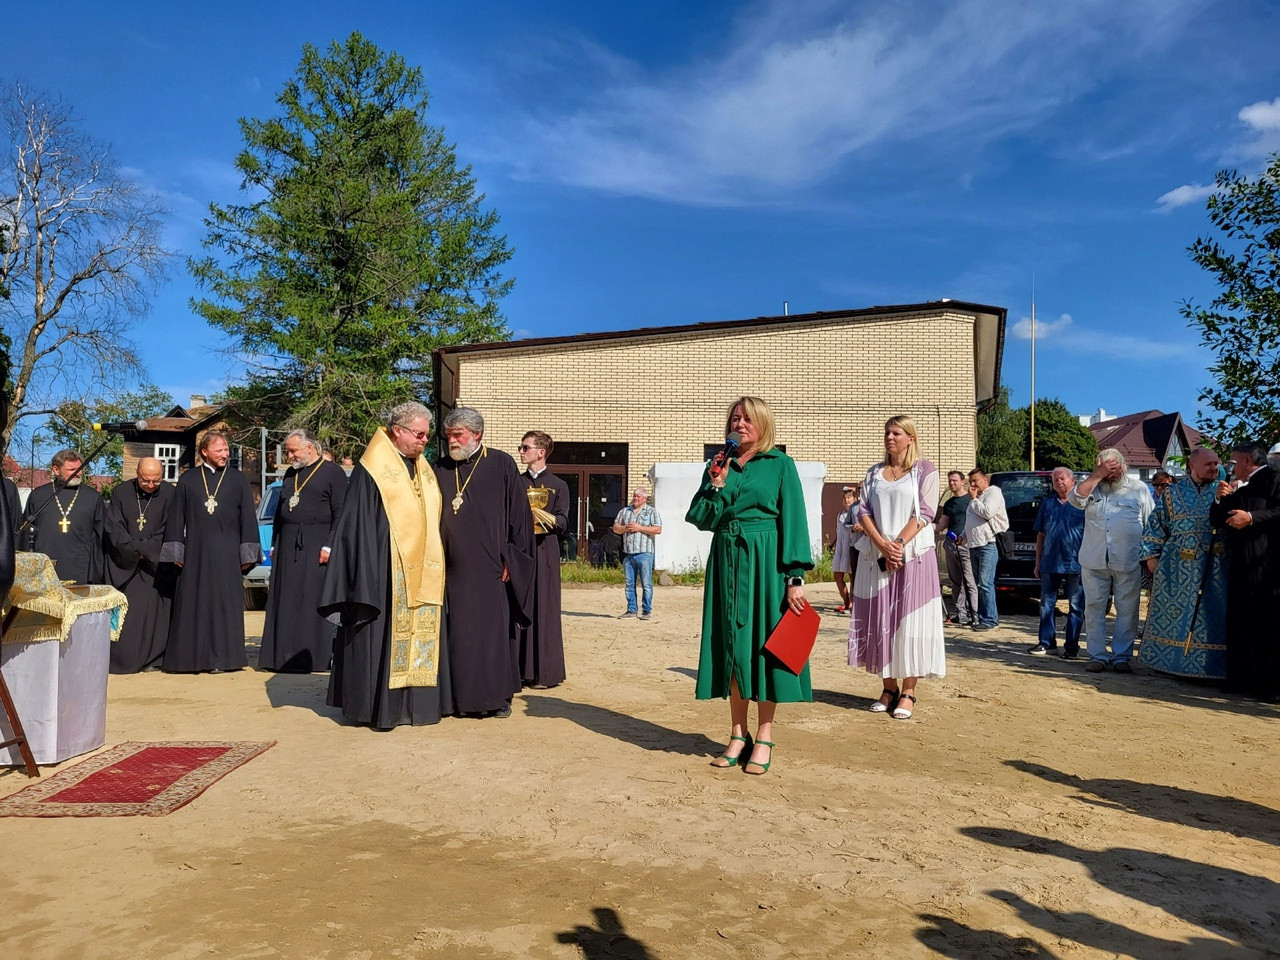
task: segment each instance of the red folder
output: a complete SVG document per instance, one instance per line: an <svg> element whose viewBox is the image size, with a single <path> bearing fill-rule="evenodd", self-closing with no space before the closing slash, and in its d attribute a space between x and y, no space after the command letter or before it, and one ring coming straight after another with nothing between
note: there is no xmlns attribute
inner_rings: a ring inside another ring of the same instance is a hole
<svg viewBox="0 0 1280 960"><path fill-rule="evenodd" d="M766 642L765 649L774 655L793 673L798 675L806 665L815 642L821 619L815 609L806 601L804 609L800 614L794 614L788 609Z"/></svg>

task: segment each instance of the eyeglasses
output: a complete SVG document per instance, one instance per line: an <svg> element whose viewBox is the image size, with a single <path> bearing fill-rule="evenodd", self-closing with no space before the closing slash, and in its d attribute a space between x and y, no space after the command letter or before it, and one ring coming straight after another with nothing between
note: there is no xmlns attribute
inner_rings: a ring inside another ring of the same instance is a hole
<svg viewBox="0 0 1280 960"><path fill-rule="evenodd" d="M1163 482L1158 482L1152 485L1158 489L1162 489L1168 487L1172 485L1172 481L1167 481Z"/></svg>
<svg viewBox="0 0 1280 960"><path fill-rule="evenodd" d="M518 446L519 452L527 452L533 450L542 449L533 445L522 444Z"/></svg>
<svg viewBox="0 0 1280 960"><path fill-rule="evenodd" d="M425 431L421 432L412 430L405 426L401 425L396 425L398 429L402 430L419 441L426 442L429 438L429 431Z"/></svg>

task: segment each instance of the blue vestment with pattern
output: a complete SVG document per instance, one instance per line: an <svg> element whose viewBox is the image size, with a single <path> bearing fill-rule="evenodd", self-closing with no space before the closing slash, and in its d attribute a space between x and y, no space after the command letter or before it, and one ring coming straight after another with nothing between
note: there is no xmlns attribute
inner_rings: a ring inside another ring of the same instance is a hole
<svg viewBox="0 0 1280 960"><path fill-rule="evenodd" d="M1142 559L1158 558L1139 659L1158 671L1184 677L1216 679L1226 678L1226 558L1222 532L1213 530L1208 513L1214 501L1215 485L1212 481L1199 487L1188 477L1181 478L1163 492L1147 522L1142 543Z"/></svg>

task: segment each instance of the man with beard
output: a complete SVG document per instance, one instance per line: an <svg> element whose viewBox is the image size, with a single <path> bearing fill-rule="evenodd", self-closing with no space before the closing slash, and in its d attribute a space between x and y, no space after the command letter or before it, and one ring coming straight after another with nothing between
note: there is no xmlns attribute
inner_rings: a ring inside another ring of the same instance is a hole
<svg viewBox="0 0 1280 960"><path fill-rule="evenodd" d="M1101 673L1109 662L1116 673L1132 673L1130 658L1137 630L1142 576L1140 566L1143 530L1154 505L1146 483L1126 476L1127 464L1119 450L1109 449L1099 453L1094 471L1070 491L1069 502L1085 512L1085 528L1079 554L1085 599L1085 625L1089 660L1084 667L1089 673ZM1106 611L1114 593L1116 618L1109 656L1106 638Z"/></svg>
<svg viewBox="0 0 1280 960"><path fill-rule="evenodd" d="M441 525L446 567L446 630L454 704L459 714L474 716L510 716L512 697L523 685L514 635L515 622L531 622L534 575L534 537L530 505L518 470L511 456L483 445L484 420L477 410L458 406L442 421L449 456L435 467L445 506Z"/></svg>
<svg viewBox="0 0 1280 960"><path fill-rule="evenodd" d="M320 441L307 429L293 430L284 440L284 450L291 464L284 475L273 523L271 577L259 665L267 670L302 673L328 670L333 650L333 625L316 612L334 531L345 500L348 477L331 459L323 458Z"/></svg>
<svg viewBox="0 0 1280 960"><path fill-rule="evenodd" d="M343 509L330 542L332 548L321 589L319 613L337 626L327 703L340 709L347 720L385 730L403 724L434 724L453 709L448 683L447 652L443 639L444 561L439 528L442 498L434 474L422 454L430 434L432 416L423 404L409 401L389 410L386 427L378 429L351 474Z"/></svg>
<svg viewBox="0 0 1280 960"><path fill-rule="evenodd" d="M243 669L247 664L243 618L244 602L243 574L262 559L250 483L238 470L227 465L231 454L226 434L210 429L198 442L202 463L180 476L166 518L160 561L175 563L180 569L173 605L169 640L163 662L165 672L218 673Z"/></svg>
<svg viewBox="0 0 1280 960"><path fill-rule="evenodd" d="M1187 460L1188 476L1160 489L1142 541L1143 560L1153 578L1147 622L1138 658L1158 671L1184 677L1220 680L1226 678L1226 560L1222 530L1209 519L1216 493L1219 456L1203 446L1192 451Z"/></svg>
<svg viewBox="0 0 1280 960"><path fill-rule="evenodd" d="M118 640L111 645L110 673L137 673L159 664L164 655L168 635L176 569L172 565L159 563L164 536L167 511L174 494L173 486L163 483L163 466L158 459L147 457L139 461L135 479L117 486L106 510L105 537L108 576L111 584L124 593L128 601L128 611Z"/></svg>
<svg viewBox="0 0 1280 960"><path fill-rule="evenodd" d="M567 529L570 494L567 483L547 470L547 459L553 448L552 438L543 431L530 431L523 436L519 450L520 458L526 469L521 478L533 512L535 539L535 590L531 623L513 621L523 682L541 688L555 687L566 677L561 615L560 534Z"/></svg>
<svg viewBox="0 0 1280 960"><path fill-rule="evenodd" d="M82 481L82 456L74 450L64 449L55 454L52 460L52 481L33 490L28 499L24 513L24 529L19 541L24 549L50 556L60 579L83 584L105 583L105 567L102 549L104 522L104 505L98 493Z"/></svg>
<svg viewBox="0 0 1280 960"><path fill-rule="evenodd" d="M1280 475L1266 463L1267 449L1262 443L1245 443L1232 448L1235 482L1220 482L1217 487L1218 500L1209 512L1214 525L1224 525L1229 562L1226 641L1227 651L1227 690L1274 702L1280 699L1280 642L1276 629L1280 618L1280 496Z"/></svg>

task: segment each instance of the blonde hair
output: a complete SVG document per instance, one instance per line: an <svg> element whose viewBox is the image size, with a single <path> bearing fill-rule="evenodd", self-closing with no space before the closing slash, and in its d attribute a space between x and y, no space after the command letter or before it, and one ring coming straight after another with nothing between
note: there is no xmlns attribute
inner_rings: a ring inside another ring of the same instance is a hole
<svg viewBox="0 0 1280 960"><path fill-rule="evenodd" d="M885 426L886 433L893 426L898 426L911 438L911 442L907 449L905 461L905 468L910 470L920 458L918 443L918 437L914 421L909 416L903 415L890 417ZM891 466L887 453L882 465L886 467Z"/></svg>
<svg viewBox="0 0 1280 960"><path fill-rule="evenodd" d="M775 431L773 415L768 403L763 398L744 396L734 401L730 406L726 416L725 436L733 430L731 423L734 411L741 406L745 415L756 428L759 440L755 449L755 453L765 453L773 449Z"/></svg>

